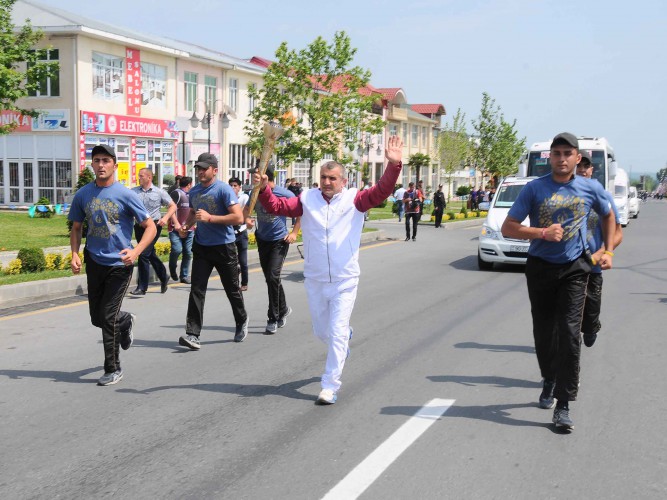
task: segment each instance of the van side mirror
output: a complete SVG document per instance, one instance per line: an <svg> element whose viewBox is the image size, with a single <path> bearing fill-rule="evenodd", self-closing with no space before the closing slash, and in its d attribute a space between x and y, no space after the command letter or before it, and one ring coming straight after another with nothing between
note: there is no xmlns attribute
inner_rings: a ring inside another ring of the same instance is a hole
<svg viewBox="0 0 667 500"><path fill-rule="evenodd" d="M521 177L526 177L527 175L527 165L525 162L521 162L519 165L518 171L518 175Z"/></svg>
<svg viewBox="0 0 667 500"><path fill-rule="evenodd" d="M609 178L615 178L617 173L617 162L613 160L609 163Z"/></svg>

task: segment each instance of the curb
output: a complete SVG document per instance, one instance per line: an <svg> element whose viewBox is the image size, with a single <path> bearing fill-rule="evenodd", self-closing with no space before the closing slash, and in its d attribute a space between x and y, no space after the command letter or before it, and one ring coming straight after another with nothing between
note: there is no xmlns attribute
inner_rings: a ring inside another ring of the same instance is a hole
<svg viewBox="0 0 667 500"><path fill-rule="evenodd" d="M87 291L86 275L82 276L75 276L0 286L0 310L23 306L35 303L58 299L85 295ZM384 239L384 231L380 229L372 232L362 233L361 238L362 244ZM248 265L259 264L259 258L257 250L248 250ZM287 259L298 258L299 254L296 244L292 244L287 255ZM158 283L152 268L150 278L152 284ZM135 272L132 277L131 286L136 285L137 273Z"/></svg>

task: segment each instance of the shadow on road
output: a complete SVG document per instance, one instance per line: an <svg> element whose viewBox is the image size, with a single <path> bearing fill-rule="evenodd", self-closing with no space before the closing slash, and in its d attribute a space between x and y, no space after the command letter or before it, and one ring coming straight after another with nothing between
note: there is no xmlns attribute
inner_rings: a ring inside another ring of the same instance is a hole
<svg viewBox="0 0 667 500"><path fill-rule="evenodd" d="M500 424L514 426L537 427L549 427L553 425L548 422L538 422L516 419L511 417L511 410L515 409L536 407L537 403L530 403L526 404L513 404L478 406L451 406L441 418L464 418L482 420ZM413 416L422 408L411 406L395 406L382 408L379 414L386 415L398 415ZM545 412L545 416L550 420L550 413Z"/></svg>
<svg viewBox="0 0 667 500"><path fill-rule="evenodd" d="M6 369L0 370L0 376L6 376L10 379L18 380L24 378L36 378L51 379L55 382L80 383L96 383L97 379L84 379L81 378L94 372L103 371L103 366L98 366L96 367L90 368L73 372L56 371L22 370L14 370Z"/></svg>
<svg viewBox="0 0 667 500"><path fill-rule="evenodd" d="M453 376L441 375L439 376L427 376L427 379L433 382L447 382L456 383L467 386L484 385L490 385L496 387L509 388L507 387L528 388L541 389L543 383L526 380L494 376Z"/></svg>
<svg viewBox="0 0 667 500"><path fill-rule="evenodd" d="M522 352L532 354L536 353L534 347L529 346L511 345L502 345L486 344L482 344L475 342L462 342L454 345L455 348L460 348L483 349L492 352Z"/></svg>
<svg viewBox="0 0 667 500"><path fill-rule="evenodd" d="M308 379L291 382L275 386L269 385L218 383L160 386L142 390L132 389L120 389L116 392L130 394L147 395L151 393L169 390L179 389L198 390L218 393L235 394L244 397L261 397L273 395L295 399L315 401L317 396L310 394L303 394L297 390L301 388L313 383L320 381L320 377L313 377Z"/></svg>

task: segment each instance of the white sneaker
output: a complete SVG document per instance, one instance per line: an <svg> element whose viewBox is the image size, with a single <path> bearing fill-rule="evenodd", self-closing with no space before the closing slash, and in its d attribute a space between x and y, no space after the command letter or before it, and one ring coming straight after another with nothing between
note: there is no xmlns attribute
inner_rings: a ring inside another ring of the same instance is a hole
<svg viewBox="0 0 667 500"><path fill-rule="evenodd" d="M335 403L337 399L337 393L330 389L323 389L320 393L317 399L316 403L323 405L330 405Z"/></svg>

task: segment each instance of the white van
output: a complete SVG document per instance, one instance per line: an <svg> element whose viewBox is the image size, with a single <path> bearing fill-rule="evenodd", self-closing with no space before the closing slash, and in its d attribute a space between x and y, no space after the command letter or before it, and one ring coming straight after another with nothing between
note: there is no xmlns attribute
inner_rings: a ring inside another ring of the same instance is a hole
<svg viewBox="0 0 667 500"><path fill-rule="evenodd" d="M516 240L503 237L501 228L511 207L525 185L538 177L512 177L503 179L488 209L488 213L482 227L478 242L478 266L480 270L492 270L494 263L515 264L525 264L530 243L528 240ZM527 217L521 224L530 225ZM481 203L479 208L486 208Z"/></svg>
<svg viewBox="0 0 667 500"><path fill-rule="evenodd" d="M622 227L627 226L629 221L629 200L628 196L629 192L629 180L626 172L621 168L617 168L616 175L614 182L614 199Z"/></svg>
<svg viewBox="0 0 667 500"><path fill-rule="evenodd" d="M640 200L638 194L637 188L634 186L629 186L628 197L628 209L629 217L636 219L638 217L640 208Z"/></svg>

